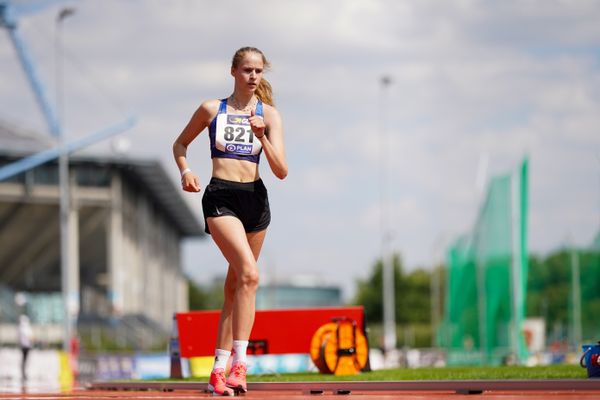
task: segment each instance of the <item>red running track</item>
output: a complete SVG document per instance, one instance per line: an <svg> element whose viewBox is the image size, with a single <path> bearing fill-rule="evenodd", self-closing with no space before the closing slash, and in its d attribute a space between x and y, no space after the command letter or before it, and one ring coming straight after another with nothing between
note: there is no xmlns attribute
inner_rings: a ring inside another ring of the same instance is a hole
<svg viewBox="0 0 600 400"><path fill-rule="evenodd" d="M582 380L512 380L456 381L402 381L380 382L297 382L271 383L249 382L249 392L244 396L250 399L349 399L405 399L409 400L424 399L464 399L539 400L600 399L600 379ZM36 393L3 393L0 387L0 399L16 399L61 400L72 399L91 400L114 399L174 399L181 400L213 397L206 390L206 382L101 382L91 384L88 390L83 389L62 393L45 393L43 388L32 388Z"/></svg>
<svg viewBox="0 0 600 400"><path fill-rule="evenodd" d="M295 391L288 391L258 390L248 392L244 397L250 399L292 399L331 400L373 399L377 400L390 399L421 400L429 399L436 400L448 399L457 400L465 399L474 400L489 400L493 399L502 400L571 400L579 399L588 400L600 399L600 391L560 391L556 392L532 391L523 392L505 391L487 391L477 395L467 394L458 394L454 392L426 391L413 392L401 391L354 391L346 395L329 393L317 394L312 394ZM86 400L119 399L143 399L147 400L158 399L169 399L184 400L189 399L212 398L213 396L208 393L198 391L184 390L171 392L151 391L118 391L82 390L63 393L0 394L0 399L63 400L75 399Z"/></svg>

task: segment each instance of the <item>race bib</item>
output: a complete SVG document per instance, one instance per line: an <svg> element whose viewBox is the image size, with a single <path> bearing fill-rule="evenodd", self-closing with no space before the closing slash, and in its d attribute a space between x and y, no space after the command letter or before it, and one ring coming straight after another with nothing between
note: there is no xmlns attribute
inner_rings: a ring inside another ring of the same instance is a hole
<svg viewBox="0 0 600 400"><path fill-rule="evenodd" d="M222 152L239 155L255 155L259 153L262 148L260 140L256 139L250 127L249 119L250 115L235 115L222 113L217 116L215 142L216 148Z"/></svg>

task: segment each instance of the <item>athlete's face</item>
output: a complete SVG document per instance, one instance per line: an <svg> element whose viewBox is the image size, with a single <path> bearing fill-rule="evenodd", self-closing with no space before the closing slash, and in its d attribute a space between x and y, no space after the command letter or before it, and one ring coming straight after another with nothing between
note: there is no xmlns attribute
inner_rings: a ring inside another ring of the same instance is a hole
<svg viewBox="0 0 600 400"><path fill-rule="evenodd" d="M257 88L262 78L264 66L261 55L253 52L247 52L237 67L231 68L231 73L234 77L236 81L236 86L253 91Z"/></svg>

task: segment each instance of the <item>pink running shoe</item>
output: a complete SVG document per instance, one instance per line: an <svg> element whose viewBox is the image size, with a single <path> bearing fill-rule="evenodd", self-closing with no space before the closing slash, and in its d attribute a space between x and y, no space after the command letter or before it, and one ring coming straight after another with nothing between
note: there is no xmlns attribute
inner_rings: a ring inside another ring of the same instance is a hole
<svg viewBox="0 0 600 400"><path fill-rule="evenodd" d="M233 396L235 395L234 391L230 388L226 386L225 373L223 369L219 368L212 371L210 377L208 385L208 390L215 396Z"/></svg>
<svg viewBox="0 0 600 400"><path fill-rule="evenodd" d="M247 372L247 367L246 363L241 362L237 362L232 365L229 376L226 382L226 385L234 390L237 394L242 393L242 394L247 392L246 376Z"/></svg>

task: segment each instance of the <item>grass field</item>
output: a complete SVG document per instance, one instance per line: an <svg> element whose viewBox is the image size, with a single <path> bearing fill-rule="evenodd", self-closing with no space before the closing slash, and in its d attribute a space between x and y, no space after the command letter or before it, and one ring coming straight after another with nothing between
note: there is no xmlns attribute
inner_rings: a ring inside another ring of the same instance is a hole
<svg viewBox="0 0 600 400"><path fill-rule="evenodd" d="M337 376L314 373L249 376L249 381L263 382L278 381L337 381L344 380L377 381L418 380L467 380L502 379L570 379L587 378L586 370L578 366L568 365L556 365L554 366L532 367L459 367L437 368L407 369L381 370L363 373L353 376Z"/></svg>
<svg viewBox="0 0 600 400"><path fill-rule="evenodd" d="M515 367L511 366L493 367L457 367L381 370L363 373L352 376L338 376L315 373L264 375L247 376L249 382L284 382L307 381L388 381L411 380L484 380L519 379L587 379L587 371L579 366L571 365L553 365L551 366L529 367Z"/></svg>

